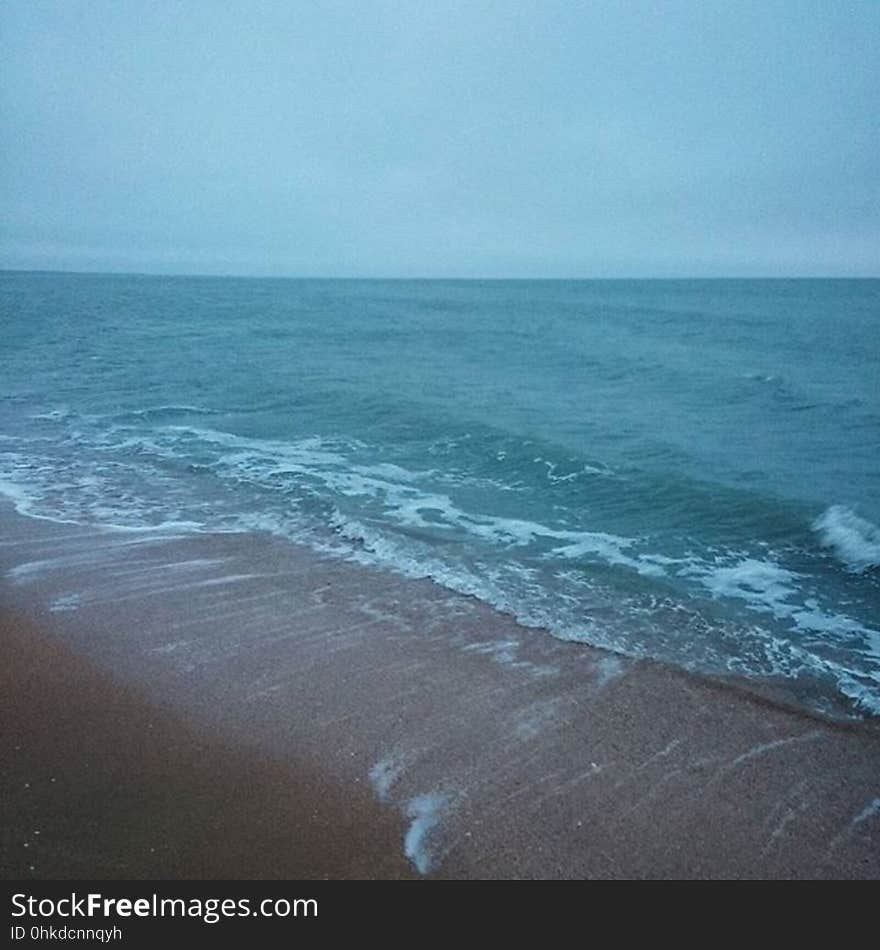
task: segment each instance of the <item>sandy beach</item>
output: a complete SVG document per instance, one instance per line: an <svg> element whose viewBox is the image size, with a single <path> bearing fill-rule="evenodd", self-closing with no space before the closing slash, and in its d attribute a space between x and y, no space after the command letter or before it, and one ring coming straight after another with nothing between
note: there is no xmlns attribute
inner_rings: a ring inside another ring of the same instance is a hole
<svg viewBox="0 0 880 950"><path fill-rule="evenodd" d="M438 880L880 879L880 162L880 3L361 3L137 3L8 0L0 5L2 84L0 191L0 876L13 880L156 879L236 881L351 879ZM370 900L373 913L343 916L390 929L394 907Z"/></svg>
<svg viewBox="0 0 880 950"><path fill-rule="evenodd" d="M362 789L342 789L308 765L283 764L237 746L146 700L140 691L122 686L13 611L0 612L4 662L0 686L4 697L2 857L0 872L4 878L217 878L221 879L407 877L413 874L397 848L400 820L375 804Z"/></svg>
<svg viewBox="0 0 880 950"><path fill-rule="evenodd" d="M24 519L5 509L2 518L3 688L3 874L7 877L530 877L880 877L880 735L874 723L828 721L799 711L780 694L771 698L645 661L635 661L529 630L478 602L424 582L325 557L275 538L259 535L162 536L145 532L104 532Z"/></svg>

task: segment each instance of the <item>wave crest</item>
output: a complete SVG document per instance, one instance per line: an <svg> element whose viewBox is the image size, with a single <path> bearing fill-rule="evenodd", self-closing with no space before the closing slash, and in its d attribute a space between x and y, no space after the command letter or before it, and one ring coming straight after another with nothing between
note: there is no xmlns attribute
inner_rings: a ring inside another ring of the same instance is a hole
<svg viewBox="0 0 880 950"><path fill-rule="evenodd" d="M819 535L822 545L832 550L839 559L851 570L859 573L880 566L880 529L871 522L857 515L850 509L841 505L835 505L828 508L813 524L813 529Z"/></svg>

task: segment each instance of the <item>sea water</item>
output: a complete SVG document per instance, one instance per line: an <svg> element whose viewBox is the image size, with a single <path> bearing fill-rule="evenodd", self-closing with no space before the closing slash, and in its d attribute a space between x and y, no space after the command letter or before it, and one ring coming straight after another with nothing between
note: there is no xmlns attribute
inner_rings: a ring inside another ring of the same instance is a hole
<svg viewBox="0 0 880 950"><path fill-rule="evenodd" d="M880 715L880 280L555 281L348 281L3 273L0 279L0 490L26 515L124 530L271 531L328 553L434 581L485 601L554 636L700 671L784 683L806 706L851 715Z"/></svg>

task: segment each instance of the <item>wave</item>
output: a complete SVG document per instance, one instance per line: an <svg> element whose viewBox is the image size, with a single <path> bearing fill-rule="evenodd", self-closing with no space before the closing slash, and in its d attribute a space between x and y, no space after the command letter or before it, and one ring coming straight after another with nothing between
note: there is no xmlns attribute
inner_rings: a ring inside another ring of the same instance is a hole
<svg viewBox="0 0 880 950"><path fill-rule="evenodd" d="M542 628L562 639L589 643L633 657L651 656L705 671L830 683L861 712L880 714L880 632L835 609L835 600L816 590L811 563L794 560L765 544L713 547L655 534L645 522L652 510L640 505L641 523L620 523L621 533L593 529L607 526L596 515L597 501L615 486L624 487L628 507L647 496L629 490L634 483L604 479L588 494L579 488L546 502L555 482L582 471L575 464L561 470L530 446L518 455L552 477L531 483L519 478L520 469L482 470L451 452L449 458L392 456L354 438L310 436L284 442L171 422L153 419L147 431L115 422L94 432L74 430L54 454L22 445L22 452L0 452L0 491L25 515L138 531L265 530L334 555L436 582L512 615L525 626ZM815 529L847 550L850 564L878 563L880 530L843 507L834 507L817 520ZM834 570L835 583L862 584L861 580ZM167 405L149 411L192 411Z"/></svg>
<svg viewBox="0 0 880 950"><path fill-rule="evenodd" d="M357 464L345 454L345 445L338 440L324 440L316 437L285 443L240 437L208 430L188 427L168 427L173 431L221 446L226 452L217 460L231 476L269 486L277 475L306 475L337 495L371 505L374 515L403 529L427 534L434 542L451 535L482 541L499 550L525 547L547 558L599 561L647 576L663 576L665 564L674 560L635 551L641 539L604 532L572 528L461 507L447 492L430 487L446 480L475 482L461 474L448 480L435 470L412 470L388 463Z"/></svg>
<svg viewBox="0 0 880 950"><path fill-rule="evenodd" d="M819 536L822 545L832 550L837 557L853 572L861 573L880 566L880 528L869 521L857 515L850 509L841 505L833 505L814 521L812 527Z"/></svg>
<svg viewBox="0 0 880 950"><path fill-rule="evenodd" d="M436 549L415 539L394 536L386 529L349 518L336 511L331 522L339 537L354 544L354 550L326 550L364 564L379 565L411 578L429 578L444 588L472 597L512 616L525 627L543 629L559 639L593 645L631 658L658 657L686 668L740 676L799 681L807 691L811 682L833 683L835 691L851 703L849 714L880 716L880 633L845 615L823 610L814 600L801 598L797 583L801 575L772 562L749 558L726 565L676 561L679 576L693 576L717 599L741 599L749 610L771 616L790 630L823 638L826 648L820 650L818 642L798 643L797 639L778 635L762 623L746 623L705 612L693 599L637 593L607 586L597 577L547 564L552 579L534 562L473 563L437 556ZM816 708L835 714L841 711L837 705L826 706L815 696ZM724 649L725 642L736 643L732 653ZM834 646L845 647L849 659Z"/></svg>

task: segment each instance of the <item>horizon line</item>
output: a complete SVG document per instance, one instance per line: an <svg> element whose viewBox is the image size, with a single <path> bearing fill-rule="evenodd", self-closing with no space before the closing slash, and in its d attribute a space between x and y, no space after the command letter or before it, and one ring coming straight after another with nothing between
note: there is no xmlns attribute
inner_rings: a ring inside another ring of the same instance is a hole
<svg viewBox="0 0 880 950"><path fill-rule="evenodd" d="M828 275L821 274L801 275L729 275L697 276L693 275L657 276L455 276L360 276L356 275L334 276L323 275L207 273L107 270L85 270L58 268L7 267L0 265L0 273L117 277L216 279L251 280L342 281L451 282L523 282L656 281L719 281L752 280L806 281L813 280L880 280L880 274Z"/></svg>

